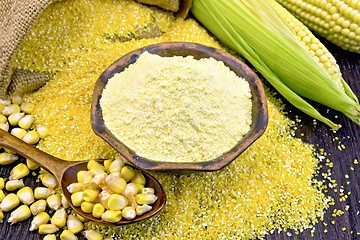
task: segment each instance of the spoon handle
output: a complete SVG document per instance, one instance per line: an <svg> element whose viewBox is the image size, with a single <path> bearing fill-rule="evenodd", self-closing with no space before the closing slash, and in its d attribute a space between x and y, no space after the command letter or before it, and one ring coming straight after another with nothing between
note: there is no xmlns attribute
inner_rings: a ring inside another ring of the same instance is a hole
<svg viewBox="0 0 360 240"><path fill-rule="evenodd" d="M66 168L68 168L71 164L71 163L60 159L50 155L23 141L9 133L1 129L0 130L0 145L21 155L26 158L28 158L35 162L42 167L53 174L60 180Z"/></svg>

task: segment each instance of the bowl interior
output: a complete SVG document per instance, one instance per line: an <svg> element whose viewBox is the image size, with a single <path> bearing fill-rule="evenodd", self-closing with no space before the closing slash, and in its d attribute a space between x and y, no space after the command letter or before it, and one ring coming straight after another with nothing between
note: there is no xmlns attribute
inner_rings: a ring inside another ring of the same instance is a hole
<svg viewBox="0 0 360 240"><path fill-rule="evenodd" d="M237 58L228 53L218 49L194 43L172 42L170 43L161 43L148 46L138 49L127 54L115 62L104 71L95 84L93 95L91 113L91 124L95 133L102 138L123 155L126 159L137 167L144 170L167 171L213 171L221 169L230 163L257 139L263 134L267 126L268 119L266 98L261 81L255 73L244 63ZM105 126L100 105L101 94L108 81L114 74L122 71L131 64L135 62L144 51L165 57L178 56L187 56L191 55L196 59L207 58L212 57L217 60L221 61L239 76L245 78L249 83L252 95L252 124L248 133L231 149L219 157L208 161L192 163L192 162L182 163L155 161L139 156L114 136L109 129Z"/></svg>

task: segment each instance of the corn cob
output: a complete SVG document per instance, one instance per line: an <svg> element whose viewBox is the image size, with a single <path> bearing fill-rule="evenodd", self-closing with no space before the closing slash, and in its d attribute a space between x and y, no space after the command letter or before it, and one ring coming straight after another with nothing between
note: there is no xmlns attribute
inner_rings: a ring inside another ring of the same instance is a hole
<svg viewBox="0 0 360 240"><path fill-rule="evenodd" d="M360 30L359 26L360 22L360 4L358 1L346 0L341 1L337 0L291 0L276 0L291 12L295 17L301 21L316 33L346 50L354 52L360 53Z"/></svg>
<svg viewBox="0 0 360 240"><path fill-rule="evenodd" d="M293 30L275 10L267 0L228 0L219 2L214 0L195 0L191 10L194 16L217 37L223 42L248 60L273 86L280 93L293 105L307 114L325 123L334 129L338 129L340 125L335 124L323 116L302 97L315 101L342 112L354 122L360 125L360 107L357 99L345 82L340 79L344 87L344 91L333 81L331 77L298 40Z"/></svg>

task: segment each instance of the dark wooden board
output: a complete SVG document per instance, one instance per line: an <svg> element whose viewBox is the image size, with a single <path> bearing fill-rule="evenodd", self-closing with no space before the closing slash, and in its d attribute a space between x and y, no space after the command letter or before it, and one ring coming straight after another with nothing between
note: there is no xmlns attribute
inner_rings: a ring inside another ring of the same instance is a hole
<svg viewBox="0 0 360 240"><path fill-rule="evenodd" d="M316 240L355 239L360 239L360 235L356 234L360 231L360 215L358 215L360 208L360 164L356 165L352 161L357 158L360 163L360 127L345 117L340 113L333 111L329 111L329 117L338 123L342 123L342 128L335 133L321 122L313 126L313 120L298 111L289 105L287 109L291 111L289 116L299 115L302 121L298 124L297 136L301 138L305 141L313 144L318 148L324 148L329 155L329 159L333 162L333 167L330 168L323 163L324 167L322 172L331 169L332 178L336 180L339 189L343 186L346 193L350 191L350 196L344 201L340 201L339 191L336 193L331 189L327 194L335 198L335 205L330 207L324 216L324 221L327 225L326 227L321 221L315 225L315 229L313 233L314 237L311 236L311 231L307 230L297 236L293 231L275 233L266 237L269 240L287 240L291 239L298 240L312 239ZM351 53L343 50L322 39L321 40L338 61L344 78L349 84L359 99L360 97L360 54ZM0 224L0 239L6 240L21 239L43 239L37 232L29 232L31 219L11 226L6 222L10 214L5 214L4 223ZM25 184L32 187L41 185L34 181L34 177L26 177ZM4 177L8 176L12 166L0 168L0 176ZM345 212L342 216L332 217L333 209L339 209ZM346 148L340 151L337 147L342 143ZM346 211L346 205L351 207ZM319 108L326 112L326 108ZM354 167L354 172L349 168ZM336 114L339 118L333 118ZM340 140L334 140L336 136ZM345 178L346 174L350 178ZM335 224L330 223L334 220ZM291 232L292 236L287 235ZM327 232L323 233L326 228Z"/></svg>

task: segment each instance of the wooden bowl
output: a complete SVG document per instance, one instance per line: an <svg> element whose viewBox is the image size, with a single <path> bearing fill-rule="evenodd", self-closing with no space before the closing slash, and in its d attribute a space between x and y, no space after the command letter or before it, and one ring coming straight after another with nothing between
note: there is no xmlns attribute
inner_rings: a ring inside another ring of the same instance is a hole
<svg viewBox="0 0 360 240"><path fill-rule="evenodd" d="M261 81L255 73L244 63L237 58L221 50L193 43L173 42L169 43L161 43L144 47L131 52L121 58L115 62L104 71L96 83L93 94L91 113L91 122L94 132L118 151L130 162L137 167L144 170L165 171L174 171L178 172L189 171L212 171L219 170L228 165L257 139L263 134L267 126L268 119L267 108L267 103L263 87ZM129 148L113 135L104 123L100 102L102 92L108 81L114 74L122 71L131 64L135 62L141 54L145 51L165 57L178 56L187 56L191 55L196 59L207 58L212 57L217 60L221 61L239 76L245 78L249 83L252 95L252 124L249 132L231 149L219 157L208 161L198 162L190 162L184 163L172 162L154 161L137 155L133 150Z"/></svg>

